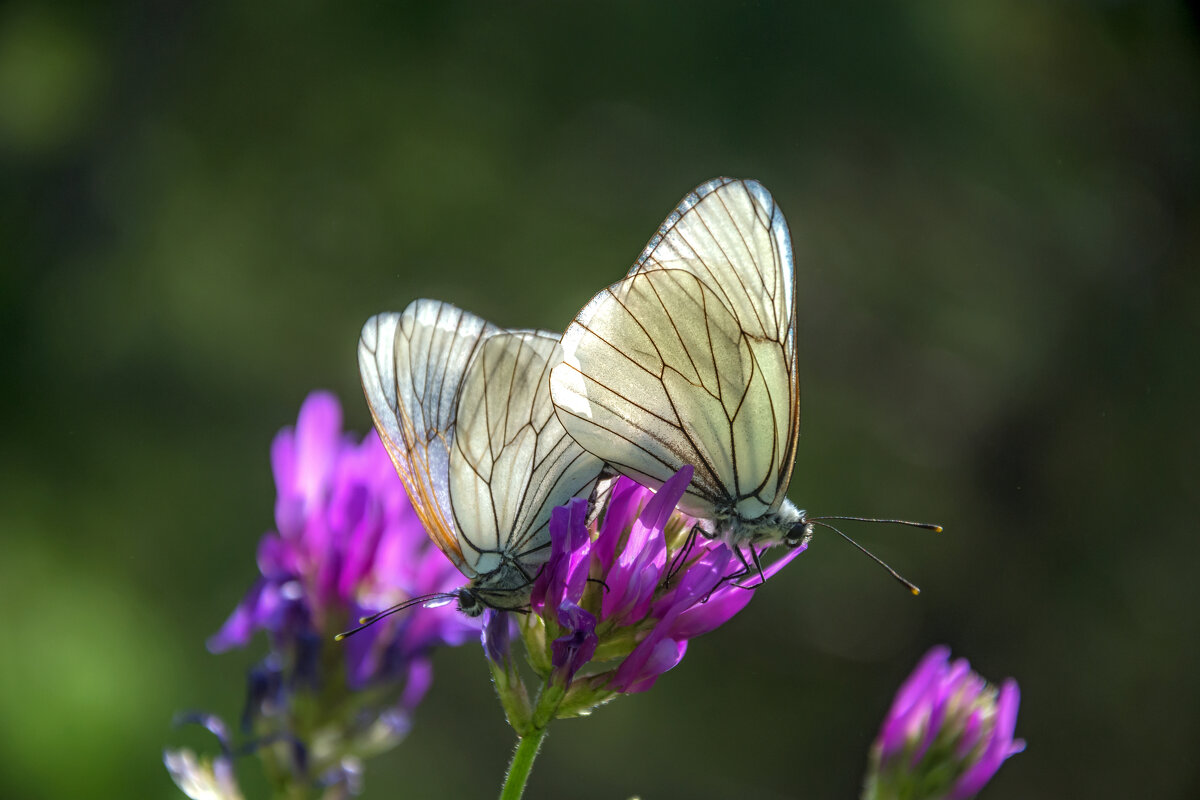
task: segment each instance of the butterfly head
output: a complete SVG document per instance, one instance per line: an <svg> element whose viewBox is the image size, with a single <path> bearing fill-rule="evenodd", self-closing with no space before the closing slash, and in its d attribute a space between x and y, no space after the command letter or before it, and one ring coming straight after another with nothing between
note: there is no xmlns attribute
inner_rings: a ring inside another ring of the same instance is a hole
<svg viewBox="0 0 1200 800"><path fill-rule="evenodd" d="M807 543L812 535L813 527L805 517L805 512L797 508L791 501L784 499L779 507L750 519L742 516L735 505L727 509L719 509L715 522L716 530L724 532L730 542L757 545L783 544L792 549Z"/></svg>
<svg viewBox="0 0 1200 800"><path fill-rule="evenodd" d="M488 606L482 599L477 591L469 586L464 586L454 592L457 602L458 610L466 616L472 618L480 616Z"/></svg>
<svg viewBox="0 0 1200 800"><path fill-rule="evenodd" d="M808 545L813 535L814 527L812 523L805 520L803 511L800 511L801 519L790 527L782 538L783 544L789 548L795 548Z"/></svg>

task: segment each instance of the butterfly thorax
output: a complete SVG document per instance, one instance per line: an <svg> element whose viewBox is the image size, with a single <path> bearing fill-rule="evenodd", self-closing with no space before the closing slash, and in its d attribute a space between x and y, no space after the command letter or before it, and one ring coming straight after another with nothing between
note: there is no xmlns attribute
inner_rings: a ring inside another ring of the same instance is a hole
<svg viewBox="0 0 1200 800"><path fill-rule="evenodd" d="M479 616L487 607L499 610L519 610L528 608L533 581L537 574L531 575L514 560L503 556L498 566L485 573L479 574L466 586L457 591L458 609L469 617Z"/></svg>
<svg viewBox="0 0 1200 800"><path fill-rule="evenodd" d="M749 519L738 514L735 508L718 509L713 522L714 535L719 536L732 545L743 544L783 544L790 547L798 546L811 538L812 526L806 521L805 512L794 505L791 501L784 499L780 507L755 518Z"/></svg>

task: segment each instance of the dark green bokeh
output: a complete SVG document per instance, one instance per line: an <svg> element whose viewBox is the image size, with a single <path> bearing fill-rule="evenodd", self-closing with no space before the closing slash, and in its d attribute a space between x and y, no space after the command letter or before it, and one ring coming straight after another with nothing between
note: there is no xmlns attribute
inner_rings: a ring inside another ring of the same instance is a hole
<svg viewBox="0 0 1200 800"><path fill-rule="evenodd" d="M548 4L510 13L449 2L409 8L323 3L6 4L0 11L0 313L5 371L0 587L5 653L0 699L0 796L178 797L159 761L163 744L206 740L168 727L176 709L206 708L236 719L250 653L210 656L203 645L254 578L254 543L273 522L268 443L313 387L337 390L352 428L367 430L353 348L365 317L424 296L452 301L505 325L562 328L593 292L623 274L662 217L692 185L718 174L760 178L785 209L796 245L804 424L791 497L816 512L900 515L943 522L946 534L855 527L854 534L925 589L916 601L843 543L825 535L727 627L695 642L686 660L651 691L554 727L532 780L530 797L852 797L890 694L927 646L945 641L993 680L1015 675L1025 693L1018 729L1030 747L1003 770L987 797L1188 797L1200 792L1195 509L1200 146L1197 18L1181 5L1118 3L954 3L782 6L718 3L565 10ZM475 646L440 655L436 681L408 743L368 768L367 797L493 797L512 742Z"/></svg>

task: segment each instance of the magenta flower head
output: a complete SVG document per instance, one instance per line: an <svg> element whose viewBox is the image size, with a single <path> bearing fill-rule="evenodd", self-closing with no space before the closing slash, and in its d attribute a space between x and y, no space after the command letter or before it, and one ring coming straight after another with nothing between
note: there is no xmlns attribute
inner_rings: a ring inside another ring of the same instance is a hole
<svg viewBox="0 0 1200 800"><path fill-rule="evenodd" d="M622 476L613 483L607 500L598 510L603 522L588 521L588 504L580 498L554 510L550 522L551 552L531 591L531 613L517 619L531 665L546 683L533 714L536 727L552 718L578 715L620 694L645 691L683 658L691 639L719 627L748 604L760 579L756 569L747 570L748 557L735 554L726 543L693 532L693 521L675 509L693 474L688 464L655 493ZM486 647L499 688L510 668L506 648ZM492 616L488 626L493 641L507 641L501 614ZM763 577L769 577L805 549L798 546L765 570ZM501 693L511 722L524 716L520 703L509 703Z"/></svg>
<svg viewBox="0 0 1200 800"><path fill-rule="evenodd" d="M950 650L943 645L930 650L899 690L874 743L863 797L869 800L934 800L961 800L975 796L993 776L1007 758L1024 750L1025 741L1013 738L1019 702L1019 690L1015 680L1008 679L997 689L971 670L965 658L950 662Z"/></svg>
<svg viewBox="0 0 1200 800"><path fill-rule="evenodd" d="M315 391L303 403L295 429L284 428L272 443L271 458L276 483L275 530L263 535L256 554L261 576L208 645L214 653L246 645L257 630L267 633L270 654L251 672L243 728L261 742L264 759L274 752L277 770L304 771L322 786L349 784L357 777L357 758L395 744L406 733L410 714L431 683L431 651L439 646L460 644L477 635L478 624L448 607L392 615L339 643L333 636L355 625L360 617L382 611L412 597L449 591L461 583L461 576L428 538L375 431L360 440L342 432L341 406L333 395Z"/></svg>

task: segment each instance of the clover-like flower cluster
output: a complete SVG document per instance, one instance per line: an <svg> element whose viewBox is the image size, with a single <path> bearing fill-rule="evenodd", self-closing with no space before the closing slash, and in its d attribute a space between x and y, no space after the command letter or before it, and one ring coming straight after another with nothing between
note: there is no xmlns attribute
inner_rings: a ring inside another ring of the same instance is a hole
<svg viewBox="0 0 1200 800"><path fill-rule="evenodd" d="M692 638L716 629L738 613L753 598L754 587L741 584L743 578L756 584L776 572L805 549L794 548L760 574L747 574L748 555L738 554L722 540L705 537L676 507L691 479L692 467L688 464L655 493L625 477L618 478L590 524L588 503L578 499L554 511L550 521L551 555L532 587L531 612L517 621L530 663L545 683L534 710L522 691L506 692L518 682L508 649L510 621L504 613L491 613L485 631L485 643L505 708L517 729L528 720L540 727L551 718L580 715L619 694L645 691L682 659Z"/></svg>
<svg viewBox="0 0 1200 800"><path fill-rule="evenodd" d="M209 758L183 748L164 752L164 762L177 785L190 797L242 800L234 766L237 754L256 753L278 792L338 800L361 791L363 759L396 745L408 731L413 711L431 683L430 654L436 647L461 644L476 633L479 624L446 603L464 579L428 538L376 434L358 440L342 433L340 406L330 394L317 392L304 402L296 427L279 432L270 450L277 488L275 527L258 544L259 579L208 645L215 652L247 645L258 630L267 633L269 653L250 673L241 746L235 747L226 724L213 714L188 715L215 735L221 752ZM686 465L656 492L624 477L606 480L592 505L580 498L553 510L549 525L550 551L532 586L528 613L489 610L483 619L482 642L500 700L516 733L536 744L551 719L585 715L616 696L645 691L683 659L691 640L724 624L748 604L757 587L806 549L807 541L760 569L762 550L712 537L676 508L693 474ZM1013 738L1020 694L1014 680L993 688L944 647L935 647L901 687L874 744L863 794L864 800L962 800L974 796L1025 742ZM529 690L515 662L514 643L520 641L539 684ZM341 642L334 635L373 615L380 618ZM385 613L411 604L406 613Z"/></svg>
<svg viewBox="0 0 1200 800"><path fill-rule="evenodd" d="M362 758L395 745L408 731L411 714L432 682L431 653L436 647L460 644L476 635L478 624L447 607L387 618L341 643L333 635L354 625L357 619L412 597L451 590L462 577L430 542L375 431L360 440L342 432L341 407L331 394L316 391L304 401L295 429L282 429L271 446L271 460L276 483L275 530L265 534L257 546L260 577L208 645L214 653L247 645L257 630L267 633L269 654L251 671L242 729L250 739L248 747L269 763L268 771L298 785L355 785ZM233 790L229 736L206 714L209 730L218 730L224 754L210 763L176 750L165 755L177 783L186 790L198 780Z"/></svg>

